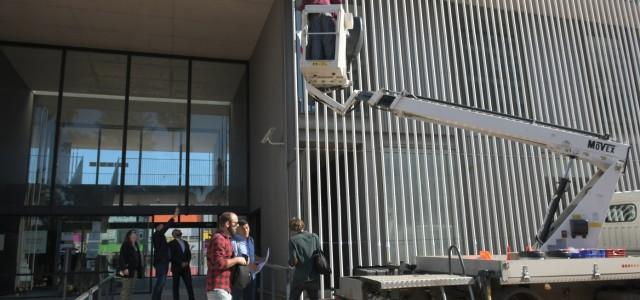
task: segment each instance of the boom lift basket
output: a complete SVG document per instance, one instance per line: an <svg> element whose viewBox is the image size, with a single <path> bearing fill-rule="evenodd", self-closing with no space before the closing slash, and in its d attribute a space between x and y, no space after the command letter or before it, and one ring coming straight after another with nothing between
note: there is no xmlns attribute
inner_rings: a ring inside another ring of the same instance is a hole
<svg viewBox="0 0 640 300"><path fill-rule="evenodd" d="M307 82L317 88L343 88L351 85L347 72L347 55L346 47L348 31L353 29L354 21L353 15L344 11L341 5L307 5L302 12L301 19L301 54L300 65L302 74ZM333 32L325 30L331 28L331 22L335 24ZM312 55L321 53L323 58L319 59ZM333 51L329 48L324 48L333 46ZM312 47L321 47L313 50ZM316 24L309 24L313 22Z"/></svg>

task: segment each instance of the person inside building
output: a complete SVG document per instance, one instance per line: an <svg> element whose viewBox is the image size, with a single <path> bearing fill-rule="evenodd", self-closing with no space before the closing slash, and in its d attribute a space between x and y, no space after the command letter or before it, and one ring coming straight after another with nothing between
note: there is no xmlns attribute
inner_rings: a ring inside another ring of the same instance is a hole
<svg viewBox="0 0 640 300"><path fill-rule="evenodd" d="M262 258L255 256L255 245L254 240L250 235L250 225L246 220L242 219L238 221L239 225L237 232L232 239L232 244L235 256L243 256L248 259L248 265L251 272L251 281L248 286L243 289L233 289L233 299L235 300L239 299L248 300L252 300L256 298L257 284L256 279L257 261Z"/></svg>
<svg viewBox="0 0 640 300"><path fill-rule="evenodd" d="M238 218L236 214L232 212L226 212L218 217L218 228L211 239L208 244L206 253L208 268L206 281L207 289L207 300L232 300L231 285L232 268L237 265L247 265L247 260L242 256L235 257L231 243L232 237L236 232L238 225Z"/></svg>
<svg viewBox="0 0 640 300"><path fill-rule="evenodd" d="M306 60L333 60L335 56L335 42L336 38L335 34L312 34L315 33L322 33L335 32L336 23L335 16L328 14L321 14L317 13L308 15L308 25L309 39L308 46L306 50ZM342 4L342 0L296 0L296 7L300 10L304 10L306 5L319 5Z"/></svg>
<svg viewBox="0 0 640 300"><path fill-rule="evenodd" d="M120 296L120 300L128 300L132 292L135 288L135 283L137 278L142 278L144 272L143 259L138 241L138 233L134 230L129 230L126 234L125 238L121 246L119 256L120 256L119 261L120 266L119 269L120 274L123 278Z"/></svg>
<svg viewBox="0 0 640 300"><path fill-rule="evenodd" d="M166 281L171 255L170 250L165 235L169 228L173 227L179 215L179 209L177 206L173 215L167 223L160 223L156 225L155 230L152 236L152 241L154 249L154 266L156 274L156 281L152 293L152 300L160 300L162 296L162 292L164 288Z"/></svg>
<svg viewBox="0 0 640 300"><path fill-rule="evenodd" d="M289 223L289 228L292 234L289 240L289 264L295 268L290 290L290 299L299 299L305 290L310 300L316 300L320 298L318 294L320 287L320 274L315 271L314 266L314 262L312 258L314 252L321 251L321 247L319 237L315 234L304 231L305 225L303 220L298 218L292 218Z"/></svg>
<svg viewBox="0 0 640 300"><path fill-rule="evenodd" d="M183 240L181 230L175 229L171 232L175 240L169 242L169 246L171 255L171 269L173 276L173 300L179 300L180 282L180 278L184 281L188 294L189 300L195 300L192 282L190 263L192 257L190 247L187 241Z"/></svg>

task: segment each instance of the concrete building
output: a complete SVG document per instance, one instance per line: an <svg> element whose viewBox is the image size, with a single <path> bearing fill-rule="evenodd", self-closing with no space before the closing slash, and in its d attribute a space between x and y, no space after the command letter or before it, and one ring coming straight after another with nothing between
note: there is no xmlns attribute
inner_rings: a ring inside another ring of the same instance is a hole
<svg viewBox="0 0 640 300"><path fill-rule="evenodd" d="M297 66L299 15L291 0L142 1L1 1L0 5L0 96L2 100L2 169L0 179L4 202L1 209L0 238L3 242L0 293L9 294L16 290L58 292L68 251L73 272L72 284L77 292L91 284L96 272L106 272L128 228L142 232L147 258L153 255L148 242L153 222L163 221L176 205L184 206L180 224L198 253L192 264L194 274L205 275L203 245L221 212L232 210L251 220L263 254L269 247L274 266L265 271L264 285L270 290L271 278L281 296L285 285L287 247L289 217L303 216L310 230L319 234L336 271L324 280L325 287L336 285L338 276L349 275L355 266L413 261L414 255L441 254L451 244L459 245L465 254L484 249L502 254L508 246L517 251L532 243L566 159L542 149L453 128L407 120L362 107L342 118L307 97ZM345 0L344 9L362 18L365 28L364 48L350 69L355 89L374 90L386 88L583 130L610 134L612 138L635 145L639 138L640 10L637 1L570 0L566 1L501 0L497 1ZM639 150L634 147L619 191L639 189ZM563 203L563 208L590 177L594 167L581 163L574 169L571 189ZM140 284L138 292L149 292L150 279ZM336 97L344 100L352 89L337 92ZM271 143L261 143L268 131Z"/></svg>

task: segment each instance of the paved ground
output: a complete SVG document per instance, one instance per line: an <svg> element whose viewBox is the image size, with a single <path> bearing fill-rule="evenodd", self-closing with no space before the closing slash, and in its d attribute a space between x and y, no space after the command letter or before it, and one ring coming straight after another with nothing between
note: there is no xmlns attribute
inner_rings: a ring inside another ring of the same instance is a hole
<svg viewBox="0 0 640 300"><path fill-rule="evenodd" d="M194 291L194 295L196 300L206 300L206 294L205 277L201 276L193 278ZM172 288L173 282L171 276L167 280L164 291L162 295L162 300L173 300L173 292ZM147 300L151 298L151 294L136 294L130 299L137 300ZM184 282L181 282L180 295L180 299L188 300L188 295L184 286Z"/></svg>
<svg viewBox="0 0 640 300"><path fill-rule="evenodd" d="M29 299L50 300L62 300L58 291L52 290L46 290L42 291L32 291L25 294L0 297L0 299ZM151 282L147 279L138 280L136 286L136 293L129 299L138 300L147 300L151 298L150 287ZM206 294L205 277L203 276L193 277L194 291L195 300L206 300ZM162 299L165 300L173 300L172 284L173 285L172 277L169 277L165 286ZM180 299L188 300L188 295L183 282L181 282ZM68 300L74 299L78 296L74 294L67 297ZM115 292L119 291L118 283L115 285ZM110 297L100 298L103 299L110 300ZM113 300L119 300L118 295Z"/></svg>

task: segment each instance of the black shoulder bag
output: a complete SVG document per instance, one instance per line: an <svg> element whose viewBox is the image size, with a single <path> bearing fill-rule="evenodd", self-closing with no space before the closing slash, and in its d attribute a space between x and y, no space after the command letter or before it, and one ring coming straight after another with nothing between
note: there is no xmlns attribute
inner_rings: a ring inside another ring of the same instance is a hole
<svg viewBox="0 0 640 300"><path fill-rule="evenodd" d="M314 264L315 269L317 273L324 275L328 275L332 273L331 267L322 250L318 249L313 253L312 257Z"/></svg>
<svg viewBox="0 0 640 300"><path fill-rule="evenodd" d="M233 288L238 289L243 289L247 287L250 283L252 279L250 271L248 266L236 264L232 270L231 283Z"/></svg>

